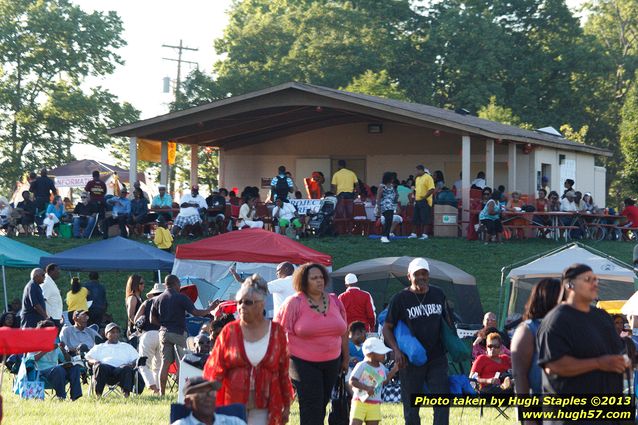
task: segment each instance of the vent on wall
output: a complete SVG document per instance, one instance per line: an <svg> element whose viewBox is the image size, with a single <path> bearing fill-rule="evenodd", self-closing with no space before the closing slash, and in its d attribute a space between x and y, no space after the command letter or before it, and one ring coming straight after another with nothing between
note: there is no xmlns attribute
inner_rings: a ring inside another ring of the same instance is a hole
<svg viewBox="0 0 638 425"><path fill-rule="evenodd" d="M538 132L543 133L559 137L564 138L564 135L554 128L550 126L546 127L540 128L535 130Z"/></svg>

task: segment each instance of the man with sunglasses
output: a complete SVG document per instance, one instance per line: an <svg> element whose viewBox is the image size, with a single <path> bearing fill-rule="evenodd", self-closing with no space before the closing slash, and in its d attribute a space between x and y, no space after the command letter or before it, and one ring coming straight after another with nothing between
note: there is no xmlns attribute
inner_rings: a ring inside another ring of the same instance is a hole
<svg viewBox="0 0 638 425"><path fill-rule="evenodd" d="M75 207L73 214L73 223L72 221L73 235L76 238L89 238L92 229L94 228L96 219L97 208L96 204L89 202L89 194L86 192L82 192L81 196L81 200Z"/></svg>
<svg viewBox="0 0 638 425"><path fill-rule="evenodd" d="M582 264L576 264L567 268L563 274L562 281L565 286L566 301L553 309L544 318L537 334L538 362L544 372L542 377L544 394L590 394L623 395L623 374L632 363L621 354L624 345L615 329L611 317L603 310L597 308L591 305L598 297L599 286L598 279L589 266Z"/></svg>
<svg viewBox="0 0 638 425"><path fill-rule="evenodd" d="M180 279L174 275L168 275L165 279L166 288L163 293L154 299L151 309L151 322L160 326L160 347L162 358L160 373L160 395L164 395L168 376L168 368L176 359L175 352L176 348L181 356L186 345L186 313L196 316L207 316L219 303L219 299L211 303L207 309L197 309L189 298L185 295L180 293Z"/></svg>

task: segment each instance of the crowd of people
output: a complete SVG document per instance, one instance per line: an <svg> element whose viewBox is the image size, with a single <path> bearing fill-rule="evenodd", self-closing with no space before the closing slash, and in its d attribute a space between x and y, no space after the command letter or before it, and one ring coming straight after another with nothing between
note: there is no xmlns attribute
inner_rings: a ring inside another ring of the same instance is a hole
<svg viewBox="0 0 638 425"><path fill-rule="evenodd" d="M188 351L186 336L186 317L190 315L210 318L195 339L194 355L199 356L203 377L190 379L183 389L190 415L175 423L218 423L212 406L244 405L248 424L282 425L289 421L291 404L296 397L301 424L323 424L336 382L347 382L350 404L349 424L377 423L381 420L382 388L398 374L405 424L420 424L419 408L411 405L411 395L427 390L435 394L448 394L451 390L448 374L448 346L442 328L454 325L450 307L442 290L430 284L429 262L417 257L408 266L409 287L393 295L383 314L377 317L371 295L359 288L356 274L345 276L347 290L338 296L328 292L329 274L323 265L307 263L296 268L288 261L277 265L277 279L266 283L258 274L246 278L235 295L236 315L223 315L219 299L200 310L180 289L180 279L172 274L146 292L143 276L131 274L126 285L126 327L106 319L106 301L97 272L83 285L74 277L67 295L68 317L63 316L63 300L57 284L61 270L54 263L31 271L31 279L25 286L19 312L5 313L0 319L0 326L20 326L24 328L56 327L60 334L53 350L26 354L22 361L33 362L41 377L61 400L68 396L72 401L82 397L81 379L90 379L96 396L102 396L106 386L119 386L125 398L146 388L160 395L167 394L168 368ZM560 279L543 279L533 286L520 323L499 330L495 314L488 311L472 345L472 363L468 378L475 383L479 394L623 394L624 374L637 364L636 339L621 315L614 318L591 304L598 298L598 278L588 265L576 264L567 268ZM403 351L402 335L394 331L404 325L428 355L421 365ZM434 424L449 424L449 407L434 407ZM272 293L275 302L273 319L266 313L265 300ZM243 423L237 419L218 415L219 423Z"/></svg>
<svg viewBox="0 0 638 425"><path fill-rule="evenodd" d="M199 192L199 186L195 185L175 203L164 184L158 186L158 195L151 197L135 182L130 192L126 186L118 184L113 194L108 194L106 184L101 180L99 171L93 171L93 180L87 183L76 206L67 198L61 199L45 168L37 178L33 173L29 190L22 193L23 200L14 205L0 199L0 227L17 234L39 232L48 238L56 236L61 223L71 226L70 234L79 239L101 234L104 239L116 233L127 238L131 233L151 238L152 233L158 248L170 251L176 236L214 235L234 229L271 227L276 231L298 238L312 232L310 222L317 211L308 211L301 214L290 200L304 198L294 181L291 173L282 164L270 182L270 188L263 195L258 187L247 187L240 193L222 188L212 188L207 198ZM330 190L324 190L326 179L322 172L316 171L304 181L306 199L335 199L337 215L353 218L352 201L364 203L367 218L378 225L381 243L389 243L399 225L409 222L409 238L428 239L433 233L433 205L440 204L458 207L462 200L462 178L448 185L441 169L431 173L424 165L417 165L414 173L401 181L393 171L384 172L377 185L366 185L341 159L330 181ZM574 212L585 214L616 213L613 208L599 209L590 192L576 191L574 179L565 179L563 194L548 187L548 178L543 175L536 194L524 194L515 189L508 193L502 184L495 189L487 186L485 173L480 171L469 187L481 194L471 200L471 210L478 210L474 224L486 233L486 242L501 242L503 238L503 212ZM619 214L627 218L621 226L634 230L638 224L638 210L633 199L627 197ZM510 218L507 225L517 227L512 236L524 238L525 219ZM588 218L561 217L561 226L584 226ZM534 216L533 224L542 227L551 226L551 218L546 215ZM582 233L583 229L573 231L575 237ZM543 235L549 236L549 229Z"/></svg>

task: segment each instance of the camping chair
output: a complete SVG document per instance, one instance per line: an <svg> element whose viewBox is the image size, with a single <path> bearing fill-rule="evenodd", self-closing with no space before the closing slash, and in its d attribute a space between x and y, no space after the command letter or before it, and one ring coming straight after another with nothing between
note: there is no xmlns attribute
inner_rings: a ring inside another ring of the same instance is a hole
<svg viewBox="0 0 638 425"><path fill-rule="evenodd" d="M247 415L245 405L237 403L216 407L215 412L217 414L236 417L244 421L247 419ZM180 419L187 417L192 412L184 404L178 403L173 403L170 407L170 422L171 424Z"/></svg>
<svg viewBox="0 0 638 425"><path fill-rule="evenodd" d="M144 381L140 378L139 368L146 365L147 357L138 357L132 372L134 373L132 394L141 394L144 388ZM107 382L106 389L101 396L104 398L111 394L123 397L124 395L118 383L111 384ZM90 382L88 396L92 395L95 391L95 383L93 367L86 363L86 367Z"/></svg>
<svg viewBox="0 0 638 425"><path fill-rule="evenodd" d="M168 376L167 385L168 389L172 391L177 390L179 382L179 364L183 357L184 357L185 353L180 353L180 352L176 344L174 347L175 355L175 361L169 366L168 371Z"/></svg>
<svg viewBox="0 0 638 425"><path fill-rule="evenodd" d="M353 202L352 233L354 234L368 236L370 233L371 223L366 214L365 204L361 202Z"/></svg>

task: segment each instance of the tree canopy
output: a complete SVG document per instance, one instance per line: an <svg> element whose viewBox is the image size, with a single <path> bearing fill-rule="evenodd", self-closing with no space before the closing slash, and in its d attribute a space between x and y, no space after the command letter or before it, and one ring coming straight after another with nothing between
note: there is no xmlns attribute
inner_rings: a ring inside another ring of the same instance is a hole
<svg viewBox="0 0 638 425"><path fill-rule="evenodd" d="M582 23L562 0L451 0L430 2L402 0L235 0L229 12L229 25L214 46L221 57L210 74L196 73L189 80L189 105L231 95L237 95L289 81L297 81L423 103L452 109L463 108L507 122L532 128L551 126L564 129L568 136L615 152L613 160L599 159L608 167L610 181L620 172L619 124L621 107L636 70L636 56L638 0L596 0L585 5L587 19Z"/></svg>
<svg viewBox="0 0 638 425"><path fill-rule="evenodd" d="M0 0L0 186L10 188L26 171L57 164L72 159L70 148L73 143L88 143L105 147L111 140L106 134L106 129L137 119L139 114L130 104L120 104L114 95L100 87L84 88L86 77L110 74L122 61L116 51L126 43L121 37L123 23L115 13L85 12L67 0Z"/></svg>

